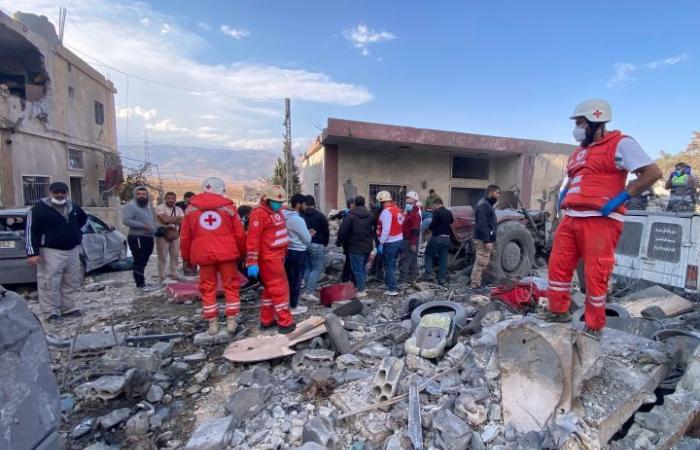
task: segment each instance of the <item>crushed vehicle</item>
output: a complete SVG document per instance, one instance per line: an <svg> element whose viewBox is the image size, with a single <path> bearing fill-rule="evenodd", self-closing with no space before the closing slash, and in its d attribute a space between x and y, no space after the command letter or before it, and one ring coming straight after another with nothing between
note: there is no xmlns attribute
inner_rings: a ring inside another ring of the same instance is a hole
<svg viewBox="0 0 700 450"><path fill-rule="evenodd" d="M25 248L25 230L26 218L29 208L0 210L0 284L29 283L36 283L36 266L32 266L27 263ZM88 273L126 257L127 251L126 236L94 215L88 213L88 221L82 229L83 237L80 253L80 258L84 273Z"/></svg>
<svg viewBox="0 0 700 450"><path fill-rule="evenodd" d="M661 285L680 294L696 295L700 292L698 288L698 268L700 264L700 215L691 212L681 213L654 211L628 211L624 218L623 232L616 248L616 262L613 272L614 282L623 289L636 283L640 289L646 285Z"/></svg>

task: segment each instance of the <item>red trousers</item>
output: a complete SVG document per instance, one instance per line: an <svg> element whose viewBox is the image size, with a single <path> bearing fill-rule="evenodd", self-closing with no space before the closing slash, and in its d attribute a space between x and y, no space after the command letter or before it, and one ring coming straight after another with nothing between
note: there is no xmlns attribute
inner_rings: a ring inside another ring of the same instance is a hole
<svg viewBox="0 0 700 450"><path fill-rule="evenodd" d="M276 321L278 325L286 327L293 324L293 319L290 310L289 300L290 298L288 282L284 265L284 257L275 257L267 259L259 259L260 275L264 287L261 299L260 318L261 323L265 326L269 326Z"/></svg>
<svg viewBox="0 0 700 450"><path fill-rule="evenodd" d="M220 275L225 295L225 303L226 301L225 313L227 317L234 316L240 312L240 284L238 276L237 263L233 261L219 263L200 266L199 288L203 306L203 315L205 319L210 320L218 317L218 307L216 294L218 281L217 275Z"/></svg>
<svg viewBox="0 0 700 450"><path fill-rule="evenodd" d="M605 305L607 297L608 281L614 265L614 254L623 226L622 222L604 217L575 217L565 216L556 231L548 268L549 276L548 298L550 311L556 313L562 313L569 310L571 301L570 293L572 277L580 259L583 258L586 279L585 320L587 327L596 330L604 328L606 322Z"/></svg>

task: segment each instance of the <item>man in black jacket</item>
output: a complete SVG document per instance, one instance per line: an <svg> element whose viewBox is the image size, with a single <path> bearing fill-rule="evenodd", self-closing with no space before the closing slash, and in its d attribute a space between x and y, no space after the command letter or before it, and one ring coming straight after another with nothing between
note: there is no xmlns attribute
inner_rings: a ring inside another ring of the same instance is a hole
<svg viewBox="0 0 700 450"><path fill-rule="evenodd" d="M312 243L307 252L307 263L304 275L305 286L302 298L310 302L318 302L319 298L315 294L318 281L322 274L325 268L325 250L330 238L329 225L328 221L325 215L316 209L315 197L308 195L306 197L306 207L303 217L312 236Z"/></svg>
<svg viewBox="0 0 700 450"><path fill-rule="evenodd" d="M447 260L451 242L451 224L455 222L451 211L444 207L442 199L437 196L433 202L433 217L429 227L432 235L426 247L424 259L424 278L428 280L433 280L433 268L434 258L438 257L439 268L438 269L437 280L438 284L444 284L447 280Z"/></svg>
<svg viewBox="0 0 700 450"><path fill-rule="evenodd" d="M476 288L481 287L483 270L488 266L495 241L496 241L497 225L497 220L494 207L500 196L500 188L495 185L488 185L485 196L477 204L475 212L475 223L474 242L476 253L476 257L472 271L471 278L471 287Z"/></svg>
<svg viewBox="0 0 700 450"><path fill-rule="evenodd" d="M357 196L354 200L354 205L342 223L338 232L338 242L343 246L348 248L348 253L356 287L358 291L357 297L362 298L367 296L365 289L366 285L366 267L368 259L373 247L373 243L375 235L376 219L375 215L365 207L365 198L362 196Z"/></svg>
<svg viewBox="0 0 700 450"><path fill-rule="evenodd" d="M87 214L78 206L67 200L68 188L65 182L54 182L49 187L50 197L42 199L28 212L25 235L27 256L29 264L38 265L37 274L38 296L42 313L47 321L54 321L62 317L79 316L82 312L75 306L76 294L82 282L82 272L79 248L82 241L81 228L87 223Z"/></svg>

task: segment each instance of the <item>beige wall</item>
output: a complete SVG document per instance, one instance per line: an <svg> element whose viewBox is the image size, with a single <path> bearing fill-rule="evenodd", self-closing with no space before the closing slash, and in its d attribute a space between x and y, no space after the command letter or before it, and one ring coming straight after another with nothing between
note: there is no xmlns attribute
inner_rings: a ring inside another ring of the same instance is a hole
<svg viewBox="0 0 700 450"><path fill-rule="evenodd" d="M532 209L540 209L541 203L539 200L545 198L547 201L545 205L545 210L551 210L553 206L558 194L559 187L565 175L565 169L568 155L540 154L535 158L530 205Z"/></svg>
<svg viewBox="0 0 700 450"><path fill-rule="evenodd" d="M320 193L319 198L315 199L318 205L325 205L326 201L324 192L325 188L324 173L324 159L325 151L322 146L321 149L302 161L301 179L302 187L302 193L314 195L314 183L319 183Z"/></svg>
<svg viewBox="0 0 700 450"><path fill-rule="evenodd" d="M407 149L395 150L380 150L365 148L339 146L338 178L339 188L337 203L344 206L345 201L342 185L349 178L357 188L359 194L368 197L370 184L385 184L406 185L408 190L415 190L423 200L428 196L428 190L432 187L449 207L450 193L452 187L484 189L488 184L515 179L515 173L520 165L518 156L492 159L489 180L462 179L451 179L452 153L444 151L428 151Z"/></svg>

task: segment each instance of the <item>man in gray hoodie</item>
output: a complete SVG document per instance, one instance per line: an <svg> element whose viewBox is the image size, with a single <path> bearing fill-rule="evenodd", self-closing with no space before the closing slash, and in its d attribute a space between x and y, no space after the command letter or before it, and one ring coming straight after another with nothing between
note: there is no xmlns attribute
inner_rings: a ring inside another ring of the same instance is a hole
<svg viewBox="0 0 700 450"><path fill-rule="evenodd" d="M142 289L142 291L147 292L153 290L145 284L145 269L154 247L154 237L156 229L155 217L150 202L150 196L146 187L142 186L137 186L133 192L133 199L123 207L122 216L122 223L129 228L127 240L130 249L133 256L133 276L137 287Z"/></svg>
<svg viewBox="0 0 700 450"><path fill-rule="evenodd" d="M283 210L290 242L285 260L285 269L289 286L290 296L290 308L293 315L301 314L307 311L307 307L298 305L308 248L311 244L312 236L308 229L305 220L299 215L304 212L306 196L300 194L294 194L290 201L290 206Z"/></svg>

